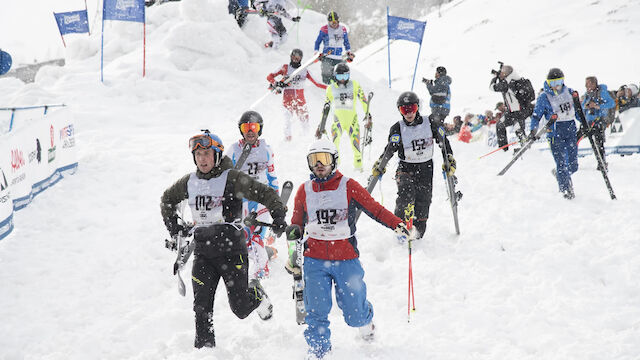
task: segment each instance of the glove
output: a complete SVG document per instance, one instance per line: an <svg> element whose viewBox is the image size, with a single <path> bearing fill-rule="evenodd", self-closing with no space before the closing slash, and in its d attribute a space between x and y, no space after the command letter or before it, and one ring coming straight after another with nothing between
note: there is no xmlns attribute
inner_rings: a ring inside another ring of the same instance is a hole
<svg viewBox="0 0 640 360"><path fill-rule="evenodd" d="M432 85L433 81L434 80L427 79L423 77L422 80L423 83L425 84Z"/></svg>
<svg viewBox="0 0 640 360"><path fill-rule="evenodd" d="M452 176L455 173L456 169L456 162L452 154L447 154L447 158L449 163L449 169L446 168L446 164L444 164L442 165L442 169L445 171L448 176Z"/></svg>
<svg viewBox="0 0 640 360"><path fill-rule="evenodd" d="M302 238L302 231L299 225L292 224L288 226L287 226L285 231L287 240L289 240L294 241Z"/></svg>
<svg viewBox="0 0 640 360"><path fill-rule="evenodd" d="M395 227L394 231L396 234L397 238L399 242L403 243L409 240L411 236L411 232L407 227L405 223L401 222Z"/></svg>
<svg viewBox="0 0 640 360"><path fill-rule="evenodd" d="M528 137L528 140L534 141L538 140L537 134L537 129L535 129L531 131Z"/></svg>
<svg viewBox="0 0 640 360"><path fill-rule="evenodd" d="M170 250L173 251L177 251L177 237L173 237L170 239L165 239L165 247Z"/></svg>
<svg viewBox="0 0 640 360"><path fill-rule="evenodd" d="M267 11L263 8L262 7L259 11L258 9L258 13L260 17L263 17L267 15Z"/></svg>
<svg viewBox="0 0 640 360"><path fill-rule="evenodd" d="M278 217L273 220L272 225L272 230L277 237L280 237L285 231L287 227L287 224L284 218L285 217Z"/></svg>
<svg viewBox="0 0 640 360"><path fill-rule="evenodd" d="M322 135L322 133L325 131L321 131L321 130L319 127L316 129L315 136L317 139L321 139Z"/></svg>
<svg viewBox="0 0 640 360"><path fill-rule="evenodd" d="M355 53L354 55L351 51L347 51L347 56L346 61L348 62L352 62L355 57Z"/></svg>
<svg viewBox="0 0 640 360"><path fill-rule="evenodd" d="M298 16L291 18L291 21L294 22L299 22L301 18L299 17L301 16Z"/></svg>
<svg viewBox="0 0 640 360"><path fill-rule="evenodd" d="M386 171L386 169L385 168L381 169L379 168L380 166L380 159L378 159L374 164L372 170L372 176L377 177L381 177Z"/></svg>

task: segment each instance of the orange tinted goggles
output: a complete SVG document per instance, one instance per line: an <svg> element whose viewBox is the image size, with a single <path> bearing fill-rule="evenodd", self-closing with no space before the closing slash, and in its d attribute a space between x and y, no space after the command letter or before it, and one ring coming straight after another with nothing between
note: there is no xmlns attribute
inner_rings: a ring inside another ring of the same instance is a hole
<svg viewBox="0 0 640 360"><path fill-rule="evenodd" d="M400 110L401 114L406 115L410 114L415 113L418 111L418 104L407 104L409 105L404 105L399 107L399 112Z"/></svg>
<svg viewBox="0 0 640 360"><path fill-rule="evenodd" d="M246 133L250 131L252 131L257 134L258 132L259 134L260 128L261 128L259 123L243 123L240 125L240 129L242 133Z"/></svg>
<svg viewBox="0 0 640 360"><path fill-rule="evenodd" d="M213 148L217 151L224 151L224 147L216 141L209 136L204 134L200 134L202 135L197 135L190 138L189 142L189 146L192 152L199 148L206 149Z"/></svg>
<svg viewBox="0 0 640 360"><path fill-rule="evenodd" d="M320 153L315 153L309 154L307 158L308 160L308 164L310 167L314 167L319 161L322 165L326 166L333 165L333 158L332 154L325 152L318 152Z"/></svg>

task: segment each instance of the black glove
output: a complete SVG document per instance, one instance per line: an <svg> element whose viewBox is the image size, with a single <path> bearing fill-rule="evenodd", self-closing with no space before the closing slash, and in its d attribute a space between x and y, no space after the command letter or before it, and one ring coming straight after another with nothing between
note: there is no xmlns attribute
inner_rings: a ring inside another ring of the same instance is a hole
<svg viewBox="0 0 640 360"><path fill-rule="evenodd" d="M538 139L537 133L537 129L535 129L531 131L528 137L528 140L535 141Z"/></svg>
<svg viewBox="0 0 640 360"><path fill-rule="evenodd" d="M290 21L295 22L299 22L300 20L300 16L297 16L290 19L292 20Z"/></svg>
<svg viewBox="0 0 640 360"><path fill-rule="evenodd" d="M434 80L427 79L423 77L422 80L423 83L427 84L432 85L433 81Z"/></svg>
<svg viewBox="0 0 640 360"><path fill-rule="evenodd" d="M286 236L287 240L291 240L292 241L297 240L302 238L302 231L300 227L300 226L293 224L286 227Z"/></svg>
<svg viewBox="0 0 640 360"><path fill-rule="evenodd" d="M284 216L280 217L275 217L272 222L272 230L277 237L280 237L285 231L287 227L287 224L285 220Z"/></svg>
<svg viewBox="0 0 640 360"><path fill-rule="evenodd" d="M277 87L284 88L290 85L287 83L282 82L284 81L278 81L274 83L274 86Z"/></svg>

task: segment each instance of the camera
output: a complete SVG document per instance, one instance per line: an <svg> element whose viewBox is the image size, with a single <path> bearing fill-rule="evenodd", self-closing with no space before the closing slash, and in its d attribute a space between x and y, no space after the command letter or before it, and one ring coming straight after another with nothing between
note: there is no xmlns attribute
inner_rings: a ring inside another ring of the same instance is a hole
<svg viewBox="0 0 640 360"><path fill-rule="evenodd" d="M498 62L500 66L499 65L499 70L493 70L492 68L491 73L493 75L498 76L500 73L504 64L503 62L499 61Z"/></svg>

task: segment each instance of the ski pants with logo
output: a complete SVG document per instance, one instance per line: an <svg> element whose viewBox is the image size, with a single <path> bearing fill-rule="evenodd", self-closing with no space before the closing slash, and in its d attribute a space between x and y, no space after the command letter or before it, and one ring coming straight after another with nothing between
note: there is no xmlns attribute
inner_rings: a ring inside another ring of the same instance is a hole
<svg viewBox="0 0 640 360"><path fill-rule="evenodd" d="M360 327L369 324L373 317L373 308L366 296L366 285L364 281L364 271L358 258L349 260L333 261L305 257L303 268L305 286L304 295L304 301L307 314L305 320L308 328L304 331L305 339L310 347L309 352L314 354L317 358L322 358L331 348L329 322L328 318L332 305L332 287L335 287L335 296L337 305L342 311L345 322L352 327Z"/></svg>
<svg viewBox="0 0 640 360"><path fill-rule="evenodd" d="M360 126L358 120L356 111L350 111L339 114L339 116L334 116L334 121L331 128L332 138L337 150L339 151L342 134L344 130L348 129L349 140L351 144L353 153L354 165L355 169L362 169L362 155L360 147Z"/></svg>
<svg viewBox="0 0 640 360"><path fill-rule="evenodd" d="M336 59L326 56L321 59L321 71L322 79L323 83L329 85L333 77L334 66L343 61L341 58Z"/></svg>
<svg viewBox="0 0 640 360"><path fill-rule="evenodd" d="M219 281L222 277L226 287L229 304L233 313L240 319L246 318L260 303L252 290L248 288L248 265L246 253L217 257L208 257L195 253L192 270L192 283L194 295L194 307L196 327L196 347L203 347L206 342L215 346L215 339L212 318L215 295Z"/></svg>
<svg viewBox="0 0 640 360"><path fill-rule="evenodd" d="M571 175L578 170L576 131L576 126L574 121L563 121L554 123L554 129L548 136L548 140L550 147L556 166L556 176L560 193L569 190L573 190Z"/></svg>
<svg viewBox="0 0 640 360"><path fill-rule="evenodd" d="M433 159L422 163L409 163L401 161L398 166L395 178L397 185L397 196L394 214L400 218L406 221L405 212L409 204L414 204L414 224L418 233L418 238L422 237L426 230L426 223L429 216L429 210L432 197L433 165Z"/></svg>

